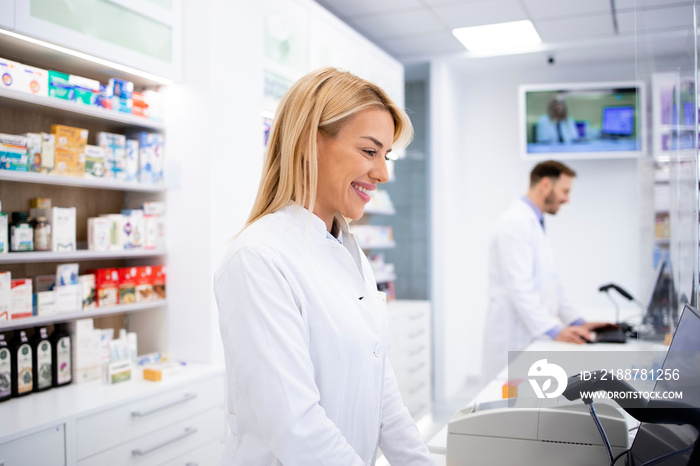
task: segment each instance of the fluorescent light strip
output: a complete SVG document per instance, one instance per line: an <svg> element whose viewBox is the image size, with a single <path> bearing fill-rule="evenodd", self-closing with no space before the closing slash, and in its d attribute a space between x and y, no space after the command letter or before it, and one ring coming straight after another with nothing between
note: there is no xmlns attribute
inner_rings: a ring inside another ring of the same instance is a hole
<svg viewBox="0 0 700 466"><path fill-rule="evenodd" d="M139 70L104 59L40 40L19 34L0 28L0 33L12 37L63 53L82 59L104 66L150 80L165 85L170 85L175 84L173 80L160 76Z"/></svg>
<svg viewBox="0 0 700 466"><path fill-rule="evenodd" d="M489 50L521 48L530 46L540 44L541 40L531 21L527 20L460 28L453 29L453 33L458 40L470 51L477 52Z"/></svg>

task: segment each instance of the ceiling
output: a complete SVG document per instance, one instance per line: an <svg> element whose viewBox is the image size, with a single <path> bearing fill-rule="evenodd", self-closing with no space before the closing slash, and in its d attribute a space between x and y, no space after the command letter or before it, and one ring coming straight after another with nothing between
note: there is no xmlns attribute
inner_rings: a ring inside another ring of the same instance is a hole
<svg viewBox="0 0 700 466"><path fill-rule="evenodd" d="M349 0L315 0L320 4L394 57L405 63L426 61L443 56L479 57L528 53L546 53L560 59L583 62L588 61L613 61L632 56L637 58L650 59L687 54L694 55L694 37L693 30L694 0ZM476 54L467 51L451 33L453 28L521 20L531 19L542 40L542 44L525 49Z"/></svg>

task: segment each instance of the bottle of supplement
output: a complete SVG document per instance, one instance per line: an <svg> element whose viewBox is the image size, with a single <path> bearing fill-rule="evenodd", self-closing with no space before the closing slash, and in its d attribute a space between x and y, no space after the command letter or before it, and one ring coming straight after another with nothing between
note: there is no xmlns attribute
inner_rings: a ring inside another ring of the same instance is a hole
<svg viewBox="0 0 700 466"><path fill-rule="evenodd" d="M5 334L0 333L0 402L11 398L11 353L8 341L5 338Z"/></svg>
<svg viewBox="0 0 700 466"><path fill-rule="evenodd" d="M28 220L26 211L20 211L18 212L12 212L10 227L10 251L16 252L21 251L33 251L33 229Z"/></svg>
<svg viewBox="0 0 700 466"><path fill-rule="evenodd" d="M25 330L20 330L15 333L11 348L11 374L12 396L17 397L28 395L33 391L33 374L32 361L33 359L31 346Z"/></svg>
<svg viewBox="0 0 700 466"><path fill-rule="evenodd" d="M50 338L51 340L53 356L52 368L53 380L53 386L56 387L66 385L71 383L72 379L71 352L71 337L63 325L58 324L55 328Z"/></svg>
<svg viewBox="0 0 700 466"><path fill-rule="evenodd" d="M52 352L52 346L48 334L47 327L41 327L35 330L34 334L30 340L33 354L33 367L34 389L35 392L43 391L51 388L53 379L52 366L53 361Z"/></svg>
<svg viewBox="0 0 700 466"><path fill-rule="evenodd" d="M38 251L51 251L51 226L45 217L42 216L35 219L33 223L33 232L34 236L33 245L33 250Z"/></svg>

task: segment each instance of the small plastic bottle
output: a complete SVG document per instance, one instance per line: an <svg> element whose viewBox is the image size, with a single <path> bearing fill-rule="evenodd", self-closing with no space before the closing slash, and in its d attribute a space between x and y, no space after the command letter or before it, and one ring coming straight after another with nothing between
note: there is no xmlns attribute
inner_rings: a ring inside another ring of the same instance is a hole
<svg viewBox="0 0 700 466"><path fill-rule="evenodd" d="M34 236L32 227L28 220L27 213L26 211L20 211L16 212L12 212L10 227L10 251L14 252L25 251L33 251L33 240Z"/></svg>
<svg viewBox="0 0 700 466"><path fill-rule="evenodd" d="M33 250L38 251L51 251L51 226L45 217L42 216L35 219L33 223L33 230L34 237L33 246Z"/></svg>

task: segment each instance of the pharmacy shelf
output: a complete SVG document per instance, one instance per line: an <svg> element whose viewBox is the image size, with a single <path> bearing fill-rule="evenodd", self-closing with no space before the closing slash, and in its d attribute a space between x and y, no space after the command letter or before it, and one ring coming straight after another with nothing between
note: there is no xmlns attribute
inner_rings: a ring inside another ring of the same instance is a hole
<svg viewBox="0 0 700 466"><path fill-rule="evenodd" d="M35 183L64 186L125 191L155 193L161 193L166 191L167 187L125 182L95 178L86 178L30 172L15 171L7 170L0 170L0 180L7 181L27 183Z"/></svg>
<svg viewBox="0 0 700 466"><path fill-rule="evenodd" d="M95 106L90 106L81 104L52 97L39 96L8 89L0 88L0 100L4 105L11 104L22 106L38 106L75 114L93 119L96 118L103 120L141 128L163 131L165 127L164 123L160 121Z"/></svg>
<svg viewBox="0 0 700 466"><path fill-rule="evenodd" d="M12 252L5 254L0 254L0 264L23 263L51 262L82 261L113 259L128 259L141 258L160 257L166 255L165 250L153 250L134 249L130 250L106 251L81 250L66 252L39 251L23 252Z"/></svg>
<svg viewBox="0 0 700 466"><path fill-rule="evenodd" d="M0 322L0 332L17 329L35 327L45 325L66 322L86 318L102 317L117 314L127 314L150 310L167 306L167 299L131 304L125 304L64 312L43 316L36 316L7 321Z"/></svg>

